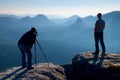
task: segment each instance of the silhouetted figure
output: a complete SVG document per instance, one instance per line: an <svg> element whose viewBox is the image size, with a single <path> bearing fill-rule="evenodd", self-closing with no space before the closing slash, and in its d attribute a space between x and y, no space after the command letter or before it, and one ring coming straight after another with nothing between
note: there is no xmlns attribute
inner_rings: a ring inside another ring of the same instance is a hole
<svg viewBox="0 0 120 80"><path fill-rule="evenodd" d="M32 64L32 53L31 52L33 44L35 43L37 32L35 27L32 27L30 31L26 32L20 39L18 42L18 46L21 52L22 56L22 68L28 67L26 68L28 69L33 69ZM26 61L26 56L27 58L27 64Z"/></svg>
<svg viewBox="0 0 120 80"><path fill-rule="evenodd" d="M99 40L102 47L102 51L104 54L106 50L105 49L104 41L103 40L103 32L105 28L105 22L106 21L102 20L102 14L100 13L98 13L97 16L98 19L95 24L94 32L95 46L95 53L98 54L99 52Z"/></svg>

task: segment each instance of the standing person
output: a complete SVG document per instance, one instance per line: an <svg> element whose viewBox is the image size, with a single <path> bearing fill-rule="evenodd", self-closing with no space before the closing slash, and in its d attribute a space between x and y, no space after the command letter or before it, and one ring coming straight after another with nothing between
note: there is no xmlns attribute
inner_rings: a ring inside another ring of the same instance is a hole
<svg viewBox="0 0 120 80"><path fill-rule="evenodd" d="M105 22L102 18L102 14L100 13L98 13L97 16L98 19L95 24L94 32L95 46L95 54L98 54L99 52L99 40L102 48L102 52L105 53L105 51L106 51L104 42L103 37L103 32L105 28Z"/></svg>
<svg viewBox="0 0 120 80"><path fill-rule="evenodd" d="M37 32L35 27L32 27L30 31L26 32L20 39L18 42L18 46L21 52L22 56L22 68L28 67L26 68L28 69L34 69L34 67L32 67L32 53L31 52L33 44L35 43ZM26 56L27 58L27 64L26 61Z"/></svg>

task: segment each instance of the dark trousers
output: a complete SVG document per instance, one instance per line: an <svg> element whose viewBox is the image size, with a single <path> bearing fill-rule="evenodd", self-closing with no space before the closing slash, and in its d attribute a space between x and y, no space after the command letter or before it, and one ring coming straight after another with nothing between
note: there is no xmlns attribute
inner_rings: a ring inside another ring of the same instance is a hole
<svg viewBox="0 0 120 80"><path fill-rule="evenodd" d="M99 40L101 45L102 49L102 53L103 51L105 54L105 45L103 39L103 32L96 32L94 33L95 45L95 52L98 53L99 53Z"/></svg>
<svg viewBox="0 0 120 80"><path fill-rule="evenodd" d="M22 58L22 67L26 67L26 65L29 69L32 65L32 54L30 49L29 46L22 44L18 44L18 46L21 52ZM27 58L27 64L26 61L26 56Z"/></svg>

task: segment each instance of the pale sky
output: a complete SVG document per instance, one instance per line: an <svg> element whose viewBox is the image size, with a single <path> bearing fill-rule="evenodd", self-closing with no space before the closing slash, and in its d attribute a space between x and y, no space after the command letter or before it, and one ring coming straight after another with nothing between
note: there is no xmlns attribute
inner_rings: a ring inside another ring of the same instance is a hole
<svg viewBox="0 0 120 80"><path fill-rule="evenodd" d="M33 15L38 14L53 15L57 15L61 16L66 17L74 15L79 15L80 17L84 17L89 15L93 15L94 16L99 12L103 13L103 14L113 11L120 11L120 0L0 0L0 14L7 14L24 15L29 14Z"/></svg>

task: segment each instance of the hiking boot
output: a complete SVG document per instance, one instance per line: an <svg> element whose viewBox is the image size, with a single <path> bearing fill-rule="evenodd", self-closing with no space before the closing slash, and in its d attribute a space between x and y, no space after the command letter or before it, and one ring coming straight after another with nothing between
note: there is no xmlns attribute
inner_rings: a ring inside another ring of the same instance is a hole
<svg viewBox="0 0 120 80"><path fill-rule="evenodd" d="M95 52L92 54L97 55L99 54L99 52Z"/></svg>
<svg viewBox="0 0 120 80"><path fill-rule="evenodd" d="M22 69L26 67L27 66L22 66Z"/></svg>
<svg viewBox="0 0 120 80"><path fill-rule="evenodd" d="M108 53L102 52L101 55L106 56L107 54Z"/></svg>
<svg viewBox="0 0 120 80"><path fill-rule="evenodd" d="M28 70L34 69L34 67L27 67Z"/></svg>

